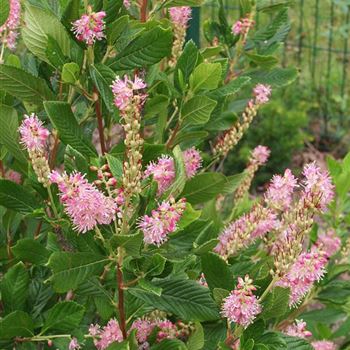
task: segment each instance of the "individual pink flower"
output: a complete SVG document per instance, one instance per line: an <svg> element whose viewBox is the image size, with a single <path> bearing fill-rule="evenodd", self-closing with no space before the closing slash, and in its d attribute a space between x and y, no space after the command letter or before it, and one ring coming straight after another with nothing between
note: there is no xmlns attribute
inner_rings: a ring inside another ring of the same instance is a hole
<svg viewBox="0 0 350 350"><path fill-rule="evenodd" d="M234 35L238 35L242 32L243 28L243 22L240 20L239 20L235 22L232 27L232 32Z"/></svg>
<svg viewBox="0 0 350 350"><path fill-rule="evenodd" d="M134 81L130 80L126 74L122 80L118 75L115 80L111 86L114 97L114 103L119 110L124 111L128 109L131 106L132 100L135 94L135 91L141 90L146 88L147 86L145 82L137 76L135 74ZM147 95L145 94L139 94L140 101L142 104Z"/></svg>
<svg viewBox="0 0 350 350"><path fill-rule="evenodd" d="M118 321L114 319L110 319L106 326L102 328L98 325L91 325L89 329L89 333L94 339L94 344L98 350L103 350L107 348L111 344L115 342L123 342L123 337Z"/></svg>
<svg viewBox="0 0 350 350"><path fill-rule="evenodd" d="M0 28L0 39L3 45L7 44L6 45L9 49L14 50L16 47L16 40L18 36L17 30L19 26L20 22L20 18L21 8L20 0L9 0L10 9L9 10L9 15L7 19L4 24Z"/></svg>
<svg viewBox="0 0 350 350"><path fill-rule="evenodd" d="M320 340L322 341L315 341L311 343L311 344L315 350L335 350L337 349L336 344L330 341L324 340Z"/></svg>
<svg viewBox="0 0 350 350"><path fill-rule="evenodd" d="M304 200L309 201L315 206L321 210L325 210L334 197L334 186L331 181L328 171L324 171L319 168L316 164L316 162L313 162L306 165L303 170L303 174L305 178L303 182L304 190L303 196Z"/></svg>
<svg viewBox="0 0 350 350"><path fill-rule="evenodd" d="M168 201L164 201L160 204L158 208L152 211L151 216L145 215L142 217L138 225L138 226L142 231L144 235L144 242L147 244L154 244L159 246L168 240L168 235L173 232L177 229L177 224L181 217L185 209L186 205L185 199L181 199L177 202L172 198Z"/></svg>
<svg viewBox="0 0 350 350"><path fill-rule="evenodd" d="M202 159L200 155L199 151L193 147L188 149L183 152L183 156L185 165L186 173L187 178L190 178L194 176L201 167L202 165Z"/></svg>
<svg viewBox="0 0 350 350"><path fill-rule="evenodd" d="M238 324L246 328L251 324L252 324L257 315L261 312L262 308L257 298L252 292L256 289L252 283L252 281L247 274L244 280L242 278L238 278L238 283L236 287L229 296L225 298L223 303L221 312L223 316L227 318L229 322L233 322Z"/></svg>
<svg viewBox="0 0 350 350"><path fill-rule="evenodd" d="M291 307L299 304L302 299L311 289L314 283L322 278L325 272L325 267L327 263L327 259L324 253L313 246L310 252L306 252L301 254L284 277L275 284L278 286L291 289L290 299L289 303Z"/></svg>
<svg viewBox="0 0 350 350"><path fill-rule="evenodd" d="M53 171L50 176L50 180L58 185L60 192L60 198L62 203L64 204L67 215L71 218L74 225L74 229L80 233L84 233L94 228L99 224L104 225L110 224L115 219L118 208L117 204L112 197L107 197L94 186L87 181L81 173L75 172L69 175L65 173L61 175L57 171Z"/></svg>
<svg viewBox="0 0 350 350"><path fill-rule="evenodd" d="M316 246L326 254L328 258L335 254L337 252L338 252L341 246L341 239L337 236L335 230L331 229L327 231L327 232L319 234L317 239Z"/></svg>
<svg viewBox="0 0 350 350"><path fill-rule="evenodd" d="M291 205L293 193L295 189L298 185L297 180L292 173L290 169L286 169L283 177L279 175L274 175L265 195L265 200L270 207L280 210L284 210L289 209L290 205Z"/></svg>
<svg viewBox="0 0 350 350"><path fill-rule="evenodd" d="M88 13L81 16L81 18L73 22L72 30L76 36L77 40L81 41L85 41L86 45L93 45L96 40L101 41L105 36L104 32L105 27L105 23L103 19L107 14L103 11L97 12L92 12L91 6L88 9Z"/></svg>
<svg viewBox="0 0 350 350"><path fill-rule="evenodd" d="M151 334L155 327L155 324L149 320L143 319L138 319L133 322L133 323L130 329L130 331L134 329L136 329L136 338L139 344L141 344L147 341L147 339Z"/></svg>
<svg viewBox="0 0 350 350"><path fill-rule="evenodd" d="M123 0L123 4L126 9L130 9L131 5L131 1L129 0Z"/></svg>
<svg viewBox="0 0 350 350"><path fill-rule="evenodd" d="M295 323L292 324L286 327L286 329L282 332L290 336L297 337L304 339L305 339L312 336L312 334L310 331L306 330L306 322L305 322L302 320L296 320Z"/></svg>
<svg viewBox="0 0 350 350"><path fill-rule="evenodd" d="M70 342L69 345L69 350L77 350L81 349L81 347L77 339L78 338L73 337Z"/></svg>
<svg viewBox="0 0 350 350"><path fill-rule="evenodd" d="M268 85L261 84L257 84L253 90L253 93L255 97L255 102L259 105L261 105L267 103L271 94L271 87Z"/></svg>
<svg viewBox="0 0 350 350"><path fill-rule="evenodd" d="M260 238L278 226L276 214L271 210L258 205L252 209L252 211L242 216L238 219L228 225L218 237L219 242L213 250L225 258L226 258L237 253L241 249L246 247L253 243L256 239Z"/></svg>
<svg viewBox="0 0 350 350"><path fill-rule="evenodd" d="M43 124L33 112L30 116L26 115L20 127L19 126L19 130L21 137L21 142L28 150L33 151L45 151L47 144L47 140L49 136L49 130L43 127Z"/></svg>
<svg viewBox="0 0 350 350"><path fill-rule="evenodd" d="M166 155L164 155L158 158L157 162L151 162L147 167L144 173L146 177L153 176L154 181L156 181L158 185L158 190L157 195L159 196L165 192L170 186L173 182L175 178L176 173L175 172L175 166L173 158Z"/></svg>
<svg viewBox="0 0 350 350"><path fill-rule="evenodd" d="M179 25L187 28L188 22L191 18L191 8L187 6L183 6L181 7L173 7L169 9L170 18L174 24Z"/></svg>
<svg viewBox="0 0 350 350"><path fill-rule="evenodd" d="M156 322L156 326L160 329L157 334L157 342L159 342L164 339L173 339L177 337L178 333L176 325L170 321L165 319L166 320L160 320Z"/></svg>
<svg viewBox="0 0 350 350"><path fill-rule="evenodd" d="M252 152L252 162L260 166L265 164L267 161L269 157L271 152L268 147L260 145L257 145Z"/></svg>

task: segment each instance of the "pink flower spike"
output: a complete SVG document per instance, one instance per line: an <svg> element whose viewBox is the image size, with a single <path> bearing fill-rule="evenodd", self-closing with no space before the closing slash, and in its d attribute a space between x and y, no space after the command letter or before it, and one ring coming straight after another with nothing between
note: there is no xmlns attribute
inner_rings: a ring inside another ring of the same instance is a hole
<svg viewBox="0 0 350 350"><path fill-rule="evenodd" d="M20 127L19 126L19 130L21 137L21 142L28 150L33 151L45 151L48 137L49 137L49 130L43 127L43 124L33 112L30 116L26 115Z"/></svg>
<svg viewBox="0 0 350 350"><path fill-rule="evenodd" d="M106 326L102 328L98 325L91 325L89 329L89 333L94 339L94 344L98 350L105 350L111 344L115 342L123 342L123 337L118 321L114 319L110 319Z"/></svg>
<svg viewBox="0 0 350 350"><path fill-rule="evenodd" d="M244 280L241 278L238 279L238 283L236 287L229 296L225 298L222 306L222 315L227 318L229 322L233 322L238 324L246 328L251 324L252 324L257 315L261 312L262 308L256 296L252 293L255 289L249 276L246 276Z"/></svg>
<svg viewBox="0 0 350 350"><path fill-rule="evenodd" d="M181 7L173 7L169 9L170 18L174 24L179 25L187 28L188 22L191 18L191 8L187 6L183 6Z"/></svg>
<svg viewBox="0 0 350 350"><path fill-rule="evenodd" d="M138 319L136 320L135 320L130 328L130 332L134 329L136 329L136 338L139 344L145 343L155 327L154 323L148 320L142 319Z"/></svg>
<svg viewBox="0 0 350 350"><path fill-rule="evenodd" d="M294 324L288 326L288 327L282 332L290 336L297 337L304 339L305 339L312 336L312 334L310 331L306 330L306 322L305 322L302 320L296 320Z"/></svg>
<svg viewBox="0 0 350 350"><path fill-rule="evenodd" d="M268 85L261 84L257 84L253 90L253 95L254 93L256 103L259 105L261 105L267 103L271 94L271 87Z"/></svg>
<svg viewBox="0 0 350 350"><path fill-rule="evenodd" d="M144 242L147 244L153 244L159 246L168 240L168 235L173 232L175 232L177 228L177 224L181 217L186 207L185 199L181 199L177 203L172 197L169 202L165 201L161 203L157 209L152 211L151 216L144 215L139 222L138 226L142 231L144 235Z"/></svg>
<svg viewBox="0 0 350 350"><path fill-rule="evenodd" d="M183 156L185 165L187 178L190 178L194 176L201 167L202 165L202 159L200 155L199 151L193 147L189 149L188 149L183 152Z"/></svg>
<svg viewBox="0 0 350 350"><path fill-rule="evenodd" d="M315 350L335 350L337 349L336 344L330 341L324 340L320 340L322 341L315 341L311 343L311 344Z"/></svg>
<svg viewBox="0 0 350 350"><path fill-rule="evenodd" d="M243 29L243 23L239 20L237 21L236 21L232 27L232 32L234 35L238 35L241 34L241 33Z"/></svg>
<svg viewBox="0 0 350 350"><path fill-rule="evenodd" d="M338 252L341 246L341 239L337 236L335 231L332 228L325 233L322 233L318 235L318 239L316 243L316 245L320 250L324 251L326 255L328 258Z"/></svg>
<svg viewBox="0 0 350 350"><path fill-rule="evenodd" d="M93 45L96 40L101 40L105 37L104 33L105 25L104 18L107 14L103 11L97 12L91 12L91 6L88 10L89 13L82 15L80 19L73 22L72 30L76 36L77 40L81 41L85 41L88 46Z"/></svg>
<svg viewBox="0 0 350 350"><path fill-rule="evenodd" d="M0 28L0 41L2 41L2 44L7 46L9 49L14 50L16 47L16 40L18 36L17 30L19 26L20 22L21 6L20 0L10 0L9 2L10 8L8 17L4 24Z"/></svg>
<svg viewBox="0 0 350 350"><path fill-rule="evenodd" d="M267 161L269 157L271 152L268 147L260 145L259 144L252 152L252 156L253 162L260 166L265 164Z"/></svg>

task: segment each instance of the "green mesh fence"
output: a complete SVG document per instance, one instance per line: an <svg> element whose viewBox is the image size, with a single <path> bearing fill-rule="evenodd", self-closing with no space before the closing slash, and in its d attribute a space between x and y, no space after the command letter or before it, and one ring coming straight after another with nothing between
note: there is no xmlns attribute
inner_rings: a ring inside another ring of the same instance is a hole
<svg viewBox="0 0 350 350"><path fill-rule="evenodd" d="M299 67L301 72L298 84L302 85L310 96L310 102L317 101L321 116L325 119L326 131L328 120L335 117L342 124L345 120L350 121L349 100L350 86L349 82L350 56L350 0L295 0L290 10L291 29L282 53L284 66L295 65ZM210 19L217 18L218 5L217 0L208 0L201 9L201 13L195 13L192 23L197 28L191 32L191 37L205 45L204 38L200 36L198 23ZM239 0L224 0L228 20L233 23L240 17L239 10ZM256 24L257 29L268 19L266 15L259 15Z"/></svg>

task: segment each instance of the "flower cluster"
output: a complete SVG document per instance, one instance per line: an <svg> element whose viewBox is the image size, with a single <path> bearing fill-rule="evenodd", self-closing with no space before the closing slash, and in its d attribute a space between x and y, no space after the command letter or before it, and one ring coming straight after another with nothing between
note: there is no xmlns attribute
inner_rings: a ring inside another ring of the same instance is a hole
<svg viewBox="0 0 350 350"><path fill-rule="evenodd" d="M234 199L235 203L242 199L247 192L248 192L255 174L260 166L264 165L268 159L270 154L270 150L265 146L259 145L252 152L249 161L248 165L245 172L245 177L236 191L234 195Z"/></svg>
<svg viewBox="0 0 350 350"><path fill-rule="evenodd" d="M317 248L321 250L325 253L328 258L338 252L341 246L341 239L337 236L335 231L331 229L327 231L327 232L319 234L316 243Z"/></svg>
<svg viewBox="0 0 350 350"><path fill-rule="evenodd" d="M248 128L257 114L258 108L269 101L269 97L271 93L271 89L269 85L257 84L253 90L253 98L249 100L241 118L243 120L238 120L231 128L225 131L223 135L219 138L214 146L213 150L215 155L220 156L225 156L230 150L234 148L241 139Z"/></svg>
<svg viewBox="0 0 350 350"><path fill-rule="evenodd" d="M226 258L237 253L241 249L253 243L256 239L264 236L264 235L278 226L278 222L276 214L270 208L265 208L259 204L258 204L248 213L228 225L218 237L219 242L213 250L225 258Z"/></svg>
<svg viewBox="0 0 350 350"><path fill-rule="evenodd" d="M147 96L147 94L139 92L147 86L145 82L137 76L135 74L134 81L125 76L123 80L118 76L116 78L111 87L114 95L114 102L121 112L123 128L125 132L126 160L124 163L123 186L125 191L125 196L129 198L133 195L141 192L142 164L141 165L142 157L141 151L143 144L143 140L140 134L141 122L141 110Z"/></svg>
<svg viewBox="0 0 350 350"><path fill-rule="evenodd" d="M246 36L250 29L254 26L255 22L251 19L247 17L244 18L239 20L234 23L232 27L232 33L235 35L241 35Z"/></svg>
<svg viewBox="0 0 350 350"><path fill-rule="evenodd" d="M336 344L330 341L324 340L320 340L322 341L315 341L311 343L312 347L316 350L335 350L337 349Z"/></svg>
<svg viewBox="0 0 350 350"><path fill-rule="evenodd" d="M173 7L169 9L170 18L173 24L174 34L174 40L172 50L172 56L169 62L169 66L174 67L175 66L178 58L181 54L184 42L185 42L186 31L188 23L191 18L191 8L186 6L181 7Z"/></svg>
<svg viewBox="0 0 350 350"><path fill-rule="evenodd" d="M170 187L174 180L176 175L175 168L175 163L173 158L167 155L163 155L155 162L151 162L147 167L145 171L145 177L153 176L154 181L156 181L158 185L158 197L162 194ZM185 169L187 178L191 178L195 175L202 165L202 159L199 152L195 148L191 148L183 151L183 157L185 165Z"/></svg>
<svg viewBox="0 0 350 350"><path fill-rule="evenodd" d="M45 186L49 186L49 178L50 170L47 158L47 141L50 134L48 129L44 128L42 123L34 113L30 115L31 116L26 115L19 129L21 137L21 142L27 150L35 172L38 178L38 181Z"/></svg>
<svg viewBox="0 0 350 350"><path fill-rule="evenodd" d="M92 12L92 9L89 5L87 14L83 14L80 19L76 20L73 24L72 30L76 36L77 40L83 41L88 45L93 45L96 40L101 40L105 37L104 33L105 25L104 18L107 14L103 11L97 12Z"/></svg>
<svg viewBox="0 0 350 350"><path fill-rule="evenodd" d="M91 325L89 329L89 335L93 337L95 346L99 350L103 350L107 348L111 344L115 342L123 342L123 337L118 321L114 319L110 319L107 325L102 328L97 324L95 325Z"/></svg>
<svg viewBox="0 0 350 350"><path fill-rule="evenodd" d="M233 322L238 324L246 328L252 323L256 317L262 310L261 306L257 298L252 292L256 289L252 283L252 280L246 275L244 281L242 278L238 278L238 283L236 287L229 296L225 298L222 306L222 315L227 318L229 322Z"/></svg>
<svg viewBox="0 0 350 350"><path fill-rule="evenodd" d="M4 24L0 28L0 42L2 42L2 45L6 45L9 49L14 50L16 47L16 41L18 34L17 30L19 26L20 22L20 18L21 8L20 0L9 0L10 9L9 10L9 15L7 19Z"/></svg>
<svg viewBox="0 0 350 350"><path fill-rule="evenodd" d="M322 278L325 272L325 267L327 263L327 259L324 253L316 248L312 248L311 251L300 254L298 258L284 277L275 283L276 285L282 287L291 289L290 300L289 302L290 306L295 306L299 304L302 299L311 289L314 283Z"/></svg>
<svg viewBox="0 0 350 350"><path fill-rule="evenodd" d="M50 176L50 180L58 185L60 193L60 200L64 205L66 213L71 219L74 225L74 229L80 233L84 233L94 228L99 224L109 224L115 219L118 208L116 201L111 197L107 197L94 186L87 181L81 173L75 172L69 175L65 173L61 175L57 171L53 171Z"/></svg>
<svg viewBox="0 0 350 350"><path fill-rule="evenodd" d="M295 323L288 326L282 332L290 336L297 337L304 339L305 339L312 336L312 333L306 329L306 322L305 322L302 320L296 320Z"/></svg>
<svg viewBox="0 0 350 350"><path fill-rule="evenodd" d="M147 244L154 244L159 246L168 240L168 235L173 232L177 229L177 224L181 217L185 209L186 205L185 199L181 199L177 202L172 198L168 201L163 201L156 210L152 210L151 216L145 215L142 217L138 225L142 231L144 235L144 242Z"/></svg>

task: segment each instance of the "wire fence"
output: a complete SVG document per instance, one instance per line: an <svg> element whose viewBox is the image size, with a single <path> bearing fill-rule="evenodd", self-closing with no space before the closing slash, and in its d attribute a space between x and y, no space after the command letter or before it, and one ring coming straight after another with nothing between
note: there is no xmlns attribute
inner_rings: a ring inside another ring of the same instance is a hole
<svg viewBox="0 0 350 350"><path fill-rule="evenodd" d="M327 131L327 125L330 120L336 120L341 126L345 120L350 121L349 100L350 86L349 82L350 68L350 0L296 0L290 10L291 30L281 53L282 57L282 64L286 66L295 65L299 68L301 73L298 82L305 90L305 97L310 99L311 103L317 104L318 114L324 118ZM201 9L201 13L194 13L193 27L190 34L196 41L201 41L198 23L210 19L217 19L218 5L217 0L208 0ZM225 9L229 21L233 23L240 17L239 8L239 0L224 0ZM256 22L256 29L271 19L269 14L258 14Z"/></svg>

